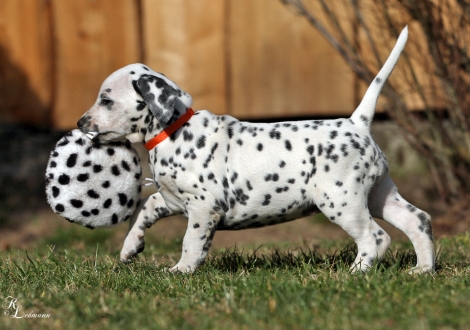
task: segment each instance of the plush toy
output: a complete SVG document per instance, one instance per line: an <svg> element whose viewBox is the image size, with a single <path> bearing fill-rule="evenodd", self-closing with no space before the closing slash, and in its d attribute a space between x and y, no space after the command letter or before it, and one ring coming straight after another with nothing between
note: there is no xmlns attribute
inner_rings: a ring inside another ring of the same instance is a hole
<svg viewBox="0 0 470 330"><path fill-rule="evenodd" d="M54 211L71 222L85 226L89 228L106 227L125 221L132 215L140 201L142 170L137 152L128 142L116 142L105 144L94 144L90 138L79 130L75 129L69 132L56 144L55 148L51 153L46 171L46 193L48 202Z"/></svg>

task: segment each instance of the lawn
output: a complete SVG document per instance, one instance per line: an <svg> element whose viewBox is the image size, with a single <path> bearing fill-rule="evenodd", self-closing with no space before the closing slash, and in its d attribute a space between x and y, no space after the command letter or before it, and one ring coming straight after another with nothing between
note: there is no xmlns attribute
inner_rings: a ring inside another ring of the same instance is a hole
<svg viewBox="0 0 470 330"><path fill-rule="evenodd" d="M406 269L411 268L416 261L409 243L395 242L384 260L367 274L349 274L348 267L354 258L354 245L349 241L325 241L318 246L300 249L290 245L252 247L214 251L205 265L191 275L167 273L164 269L179 259L180 240L149 241L138 262L128 265L121 264L117 258L119 246L113 245L109 230L91 231L71 227L58 231L56 235L46 239L33 250L15 250L0 253L0 290L4 313L0 317L0 328L8 329L198 329L470 329L470 233L438 240L437 273L419 276L406 274ZM26 318L34 314L46 314L47 318ZM16 314L14 307L18 308L17 318L8 317Z"/></svg>

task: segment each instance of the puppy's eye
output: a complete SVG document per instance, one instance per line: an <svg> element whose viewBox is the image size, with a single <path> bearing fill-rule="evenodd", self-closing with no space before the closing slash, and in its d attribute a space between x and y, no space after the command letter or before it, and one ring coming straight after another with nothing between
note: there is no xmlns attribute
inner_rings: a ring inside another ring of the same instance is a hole
<svg viewBox="0 0 470 330"><path fill-rule="evenodd" d="M114 101L110 99L106 98L103 98L101 99L99 104L102 106L104 106L109 107L113 105Z"/></svg>

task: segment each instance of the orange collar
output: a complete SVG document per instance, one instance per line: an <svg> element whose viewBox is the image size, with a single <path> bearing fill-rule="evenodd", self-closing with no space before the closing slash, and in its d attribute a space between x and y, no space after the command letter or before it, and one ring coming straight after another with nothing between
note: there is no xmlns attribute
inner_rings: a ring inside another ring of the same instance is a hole
<svg viewBox="0 0 470 330"><path fill-rule="evenodd" d="M156 146L170 136L184 124L194 115L194 110L193 112L192 108L188 108L187 112L180 117L172 124L166 128L161 132L153 138L146 143L144 144L145 148L149 151L156 147Z"/></svg>

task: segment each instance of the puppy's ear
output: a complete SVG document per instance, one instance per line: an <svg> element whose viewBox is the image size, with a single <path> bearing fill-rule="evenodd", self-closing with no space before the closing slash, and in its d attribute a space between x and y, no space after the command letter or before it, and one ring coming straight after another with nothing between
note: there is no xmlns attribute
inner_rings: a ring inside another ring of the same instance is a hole
<svg viewBox="0 0 470 330"><path fill-rule="evenodd" d="M133 81L134 88L143 98L152 113L157 119L159 123L165 125L171 118L174 111L177 98L183 95L183 93L176 85L172 86L163 78L150 74L143 74L137 81Z"/></svg>

